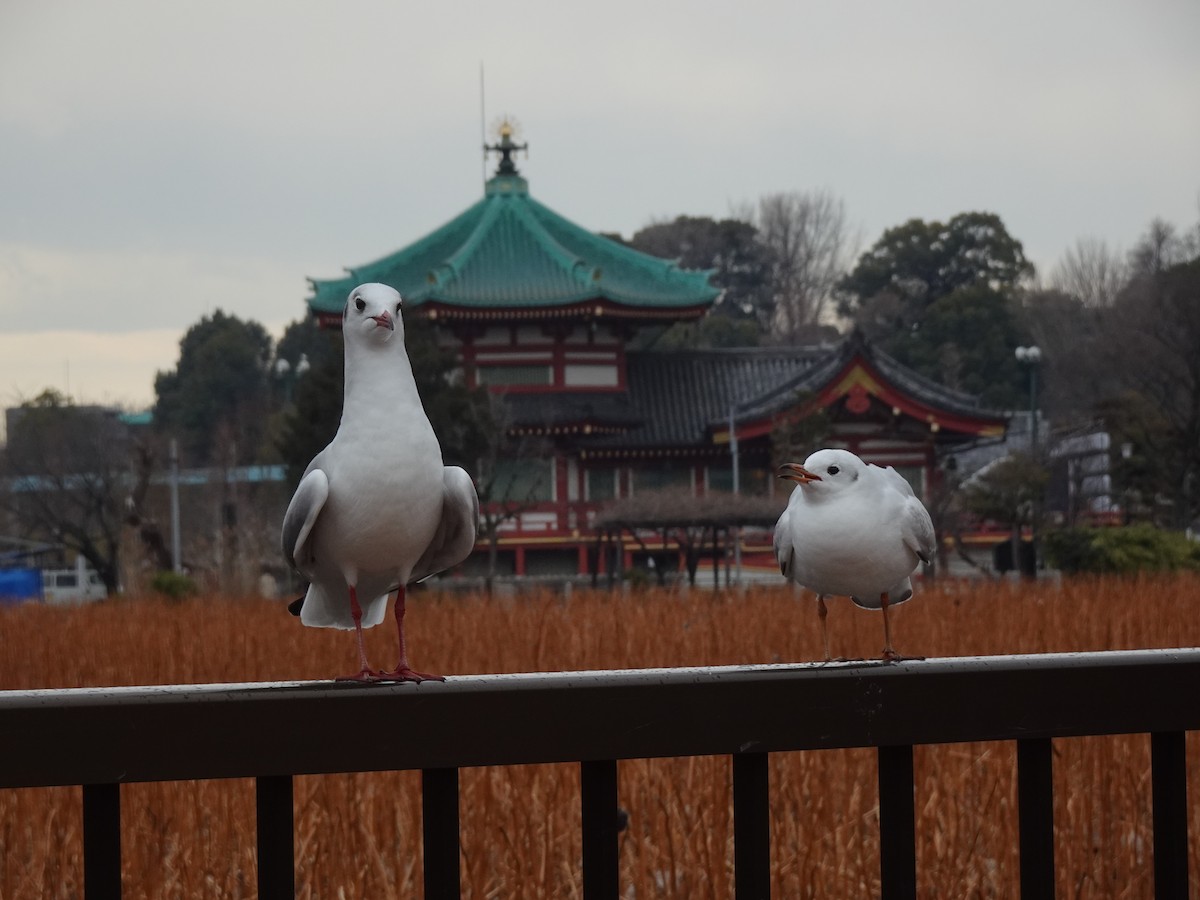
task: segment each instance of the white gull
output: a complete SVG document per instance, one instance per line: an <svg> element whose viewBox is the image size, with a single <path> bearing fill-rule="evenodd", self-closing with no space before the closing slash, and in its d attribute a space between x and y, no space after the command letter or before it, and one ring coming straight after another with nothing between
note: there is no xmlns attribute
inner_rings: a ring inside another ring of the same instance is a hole
<svg viewBox="0 0 1200 900"><path fill-rule="evenodd" d="M797 482L786 509L778 521L774 536L775 556L785 577L816 592L826 660L830 659L825 598L832 595L849 596L859 607L882 610L885 636L884 659L900 658L892 647L888 611L889 606L908 600L913 594L910 576L919 562L930 562L936 550L934 530L929 514L906 480L892 468L867 464L846 449L822 449L809 456L802 465L791 463L781 466L779 477Z"/></svg>
<svg viewBox="0 0 1200 900"><path fill-rule="evenodd" d="M288 560L310 583L299 612L304 625L356 630L360 670L350 678L362 681L418 681L443 678L410 669L404 633L406 587L465 560L475 544L479 504L472 480L461 467L444 466L440 446L423 408L405 348L400 294L384 284L363 284L351 291L344 312L345 382L342 418L334 440L310 462L287 509L282 530L282 549ZM392 671L373 671L366 660L362 630L382 622L391 590L398 592L394 612L399 637L399 661Z"/></svg>

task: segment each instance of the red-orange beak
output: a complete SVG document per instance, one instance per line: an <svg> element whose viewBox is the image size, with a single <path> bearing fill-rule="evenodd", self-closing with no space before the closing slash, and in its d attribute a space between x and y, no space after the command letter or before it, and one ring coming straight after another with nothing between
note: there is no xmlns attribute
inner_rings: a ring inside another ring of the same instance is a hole
<svg viewBox="0 0 1200 900"><path fill-rule="evenodd" d="M787 463L780 466L778 474L779 479L791 480L799 484L806 484L815 481L823 480L817 475L809 471L799 464L795 463Z"/></svg>
<svg viewBox="0 0 1200 900"><path fill-rule="evenodd" d="M385 311L383 313L371 317L379 326L388 328L390 330L395 331L395 324L389 312Z"/></svg>

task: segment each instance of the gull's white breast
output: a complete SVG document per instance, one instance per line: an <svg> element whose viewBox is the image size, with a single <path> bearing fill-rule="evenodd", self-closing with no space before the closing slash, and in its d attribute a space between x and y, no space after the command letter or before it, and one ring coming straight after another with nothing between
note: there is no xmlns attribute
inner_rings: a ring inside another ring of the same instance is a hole
<svg viewBox="0 0 1200 900"><path fill-rule="evenodd" d="M818 593L843 596L877 597L911 574L919 561L915 552L905 543L901 519L904 499L894 492L855 491L821 501L808 500L797 487L789 507L789 523L793 548L792 579Z"/></svg>

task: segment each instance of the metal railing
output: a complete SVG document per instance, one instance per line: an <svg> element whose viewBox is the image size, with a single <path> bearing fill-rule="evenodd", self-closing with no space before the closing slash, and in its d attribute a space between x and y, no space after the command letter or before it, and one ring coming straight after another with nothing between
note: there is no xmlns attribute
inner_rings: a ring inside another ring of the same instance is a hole
<svg viewBox="0 0 1200 900"><path fill-rule="evenodd" d="M732 756L735 889L737 900L769 897L768 753L780 751L878 747L882 892L887 899L916 897L913 745L973 741L1016 740L1021 897L1025 900L1054 896L1052 738L1069 736L1150 733L1155 897L1188 897L1185 732L1200 728L1200 649L940 659L893 663L867 662L453 677L444 683L364 685L318 682L0 692L0 788L83 785L84 886L87 900L120 897L120 783L244 777L257 778L259 896L265 900L294 895L293 775L422 769L425 895L429 900L460 897L458 769L476 766L579 762L581 775L584 898L614 900L618 897L618 759L715 755ZM340 738L370 721L372 737L347 758Z"/></svg>

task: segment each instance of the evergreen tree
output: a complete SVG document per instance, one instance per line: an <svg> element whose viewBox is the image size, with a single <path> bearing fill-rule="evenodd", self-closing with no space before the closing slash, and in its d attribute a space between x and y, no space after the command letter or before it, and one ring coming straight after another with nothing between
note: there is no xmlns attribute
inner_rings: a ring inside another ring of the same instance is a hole
<svg viewBox="0 0 1200 900"><path fill-rule="evenodd" d="M899 300L897 325L904 328L919 320L927 307L938 299L962 288L983 285L1007 294L1033 272L1033 265L1026 260L1021 243L1010 235L997 215L983 211L957 214L945 224L914 219L889 230L863 255L840 285L846 296L839 308L844 315L857 317L871 300L882 295L889 295Z"/></svg>
<svg viewBox="0 0 1200 900"><path fill-rule="evenodd" d="M987 405L1010 408L1021 402L1023 377L1012 353L1024 337L1015 300L1018 284L1034 270L1025 258L1020 242L1010 236L998 216L987 212L960 213L945 224L914 219L887 231L861 258L840 286L845 294L839 310L852 317L866 335L901 362L946 385L980 395Z"/></svg>
<svg viewBox="0 0 1200 900"><path fill-rule="evenodd" d="M773 316L773 295L770 283L772 268L770 251L758 238L758 231L751 223L733 218L718 221L707 217L678 216L675 220L650 225L636 232L629 243L633 248L657 257L676 260L683 269L713 270L712 283L725 292L713 310L713 315L754 322L759 333L768 332Z"/></svg>
<svg viewBox="0 0 1200 900"><path fill-rule="evenodd" d="M189 328L180 342L179 362L174 370L156 374L154 420L159 431L177 436L188 465L242 464L258 460L270 405L269 365L272 357L272 340L263 325L218 311Z"/></svg>

